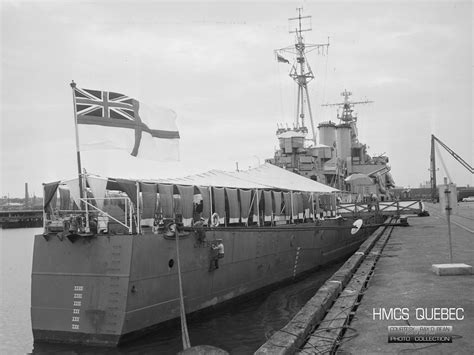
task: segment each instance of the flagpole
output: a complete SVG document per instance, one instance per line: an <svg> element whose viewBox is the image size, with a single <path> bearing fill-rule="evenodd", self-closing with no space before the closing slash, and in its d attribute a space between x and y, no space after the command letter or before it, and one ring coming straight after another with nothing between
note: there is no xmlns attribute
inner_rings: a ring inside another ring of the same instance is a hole
<svg viewBox="0 0 474 355"><path fill-rule="evenodd" d="M76 98L75 95L76 84L73 79L70 84L72 91L73 100L74 116L75 131L76 143L77 164L78 170L78 174L80 193L81 202L81 206L79 206L82 211L83 208L83 202L82 200L84 197L83 191L82 176L81 159L79 147L79 135L78 133L77 114Z"/></svg>

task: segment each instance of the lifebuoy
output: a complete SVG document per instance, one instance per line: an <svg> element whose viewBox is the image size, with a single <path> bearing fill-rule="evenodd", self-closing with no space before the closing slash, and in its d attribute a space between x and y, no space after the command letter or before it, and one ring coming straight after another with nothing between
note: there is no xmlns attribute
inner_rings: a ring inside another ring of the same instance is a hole
<svg viewBox="0 0 474 355"><path fill-rule="evenodd" d="M214 227L218 227L219 225L219 216L216 212L212 214L211 219L211 226Z"/></svg>
<svg viewBox="0 0 474 355"><path fill-rule="evenodd" d="M359 219L355 221L352 226L354 227L352 228L351 229L351 235L354 235L359 231L363 224L363 220L361 219Z"/></svg>

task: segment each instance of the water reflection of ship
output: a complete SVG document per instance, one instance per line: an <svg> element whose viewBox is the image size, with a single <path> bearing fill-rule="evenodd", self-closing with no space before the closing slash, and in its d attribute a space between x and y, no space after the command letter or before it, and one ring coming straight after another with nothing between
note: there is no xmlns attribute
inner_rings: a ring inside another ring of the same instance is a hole
<svg viewBox="0 0 474 355"><path fill-rule="evenodd" d="M352 101L348 98L353 94L345 89L341 94L344 98L344 102L322 105L326 106L335 106L341 109L337 116L339 123L330 121L322 122L317 126L319 133L319 145L316 137L317 133L314 127L313 117L308 90L308 83L314 79L314 75L307 59L307 53L316 50L321 54L327 53L329 44L304 44L303 32L311 30L310 22L303 23L310 16L301 16L301 11L298 17L293 18L295 30L291 32L296 34L296 45L275 50L278 62L289 63L288 54L294 55L294 62L291 67L289 75L296 83L298 88L295 119L292 127L279 125L276 133L279 141L279 147L272 158L265 161L314 180L330 185L339 189L352 192L356 198L361 199L376 195L379 200L391 199L391 195L389 191L394 185L388 164L389 158L383 155L372 157L367 154L367 145L360 142L358 137L357 122L357 116L353 109L355 105L371 103L373 101ZM310 139L306 138L309 131L305 124L306 112L309 116L312 135Z"/></svg>

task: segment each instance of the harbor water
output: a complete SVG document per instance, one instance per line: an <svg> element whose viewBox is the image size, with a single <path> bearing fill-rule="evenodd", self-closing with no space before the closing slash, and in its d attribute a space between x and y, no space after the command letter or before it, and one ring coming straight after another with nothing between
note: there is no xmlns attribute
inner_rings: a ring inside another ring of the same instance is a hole
<svg viewBox="0 0 474 355"><path fill-rule="evenodd" d="M0 307L1 311L0 324L0 354L24 354L28 353L41 354L97 354L125 354L136 353L175 354L182 349L182 344L179 323L116 348L102 348L63 344L34 344L31 330L30 303L31 271L33 247L33 236L42 232L41 228L37 229L20 229L0 230L1 281ZM222 348L233 354L244 354L253 353L272 333L285 325L317 290L339 267L341 263L326 266L296 282L287 284L274 290L259 294L248 300L233 303L218 309L207 311L189 319L188 323L191 345L207 344Z"/></svg>

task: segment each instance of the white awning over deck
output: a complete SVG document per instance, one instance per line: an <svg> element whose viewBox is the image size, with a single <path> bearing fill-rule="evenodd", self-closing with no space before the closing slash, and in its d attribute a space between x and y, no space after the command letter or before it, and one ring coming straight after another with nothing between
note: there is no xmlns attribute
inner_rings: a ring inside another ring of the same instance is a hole
<svg viewBox="0 0 474 355"><path fill-rule="evenodd" d="M278 167L268 163L255 167L248 170L228 172L219 170L214 170L181 178L160 179L149 182L166 183L180 185L208 186L225 187L231 187L245 189L259 188L260 189L274 189L300 191L326 193L337 192L338 190L326 185Z"/></svg>

